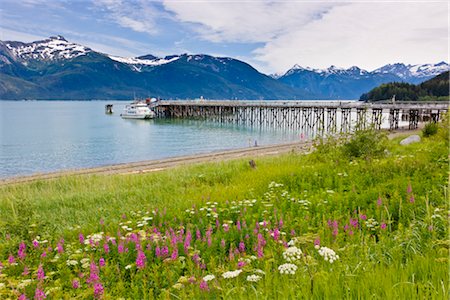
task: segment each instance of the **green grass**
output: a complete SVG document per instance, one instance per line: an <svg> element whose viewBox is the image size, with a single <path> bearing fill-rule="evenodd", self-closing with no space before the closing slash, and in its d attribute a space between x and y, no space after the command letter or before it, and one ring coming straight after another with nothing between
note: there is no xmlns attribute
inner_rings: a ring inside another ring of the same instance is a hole
<svg viewBox="0 0 450 300"><path fill-rule="evenodd" d="M104 288L103 298L160 298L295 299L299 297L319 299L362 298L390 299L394 298L445 299L449 298L448 250L450 243L448 235L448 141L439 134L405 147L398 146L399 139L383 143L389 153L369 151L354 156L344 146L322 147L317 152L307 155L292 153L280 156L255 159L258 168L252 170L247 159L182 167L154 173L130 175L96 176L76 176L4 187L0 187L0 261L3 266L0 277L0 298L17 297L24 294L31 299L37 289L46 291L51 298L95 298L93 285L100 282ZM290 239L305 255L294 263L299 267L294 275L281 275L277 267L284 263L283 254ZM100 268L98 281L86 283L86 278L96 271L81 267L83 257L98 267L99 258L105 258L106 266ZM320 245L333 249L340 256L332 265L320 256L313 244L320 240ZM86 236L103 231L100 245L81 245L78 241L79 234ZM246 261L238 278L224 279L221 275L226 271L235 270L239 261ZM130 252L120 253L117 246L104 236L114 237L118 241L129 232L124 244ZM200 290L201 277L213 273L217 278L207 283L209 291ZM258 268L266 273L255 283L246 281L246 276L256 274ZM50 244L54 248L64 238L64 250L61 254L45 248ZM137 256L141 248L145 256L145 268L138 268ZM18 250L21 241L26 245L26 257L19 259ZM39 265L43 265L47 278L39 280L36 274ZM155 256L156 247L168 247L168 255ZM257 259L259 238L264 240L263 256ZM188 249L183 247L188 231L193 237ZM130 233L147 238L138 242L132 240ZM72 279L80 282L80 289L72 289ZM236 251L240 242L245 242L245 251ZM41 241L38 249L31 246L34 239ZM69 260L77 260L77 266L67 266ZM268 230L255 223L266 221ZM25 266L30 270L29 274L22 275ZM107 253L103 250L105 243L111 250ZM10 256L15 258L16 263L7 262ZM42 251L47 251L47 257L41 258ZM142 218L152 218L143 225ZM247 225L238 228L237 221ZM229 231L222 227L229 222ZM178 242L173 234L182 236ZM176 248L178 256L171 257ZM197 230L202 238L196 239ZM133 229L123 229L125 224Z"/></svg>

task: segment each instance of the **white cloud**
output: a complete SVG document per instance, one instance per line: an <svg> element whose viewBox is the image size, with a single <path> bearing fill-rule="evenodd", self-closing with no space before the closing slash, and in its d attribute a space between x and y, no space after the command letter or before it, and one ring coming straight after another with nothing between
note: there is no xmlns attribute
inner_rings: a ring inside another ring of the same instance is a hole
<svg viewBox="0 0 450 300"><path fill-rule="evenodd" d="M385 64L395 62L416 63L435 62L448 59L448 18L449 10L447 2L388 1L330 2L266 2L234 2L212 1L202 2L180 1L164 1L165 9L173 12L178 21L190 23L202 38L214 42L246 42L263 43L253 52L255 61L260 70L267 72L280 72L286 70L296 63L306 66L322 68L333 64L344 67L355 65L371 70Z"/></svg>
<svg viewBox="0 0 450 300"><path fill-rule="evenodd" d="M121 26L125 28L129 28L135 31L146 33L153 35L158 32L156 22L157 17L161 16L161 11L158 10L153 6L155 3L142 0L135 1L117 0L93 0L94 5L104 11L109 15L109 19Z"/></svg>

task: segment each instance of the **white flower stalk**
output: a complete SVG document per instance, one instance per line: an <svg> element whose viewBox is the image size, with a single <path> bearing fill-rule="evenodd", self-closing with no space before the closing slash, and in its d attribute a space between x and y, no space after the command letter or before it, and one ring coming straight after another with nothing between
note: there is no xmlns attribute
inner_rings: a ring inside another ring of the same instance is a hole
<svg viewBox="0 0 450 300"><path fill-rule="evenodd" d="M251 275L247 276L246 280L250 282L258 282L261 278L261 276L254 274L255 275Z"/></svg>
<svg viewBox="0 0 450 300"><path fill-rule="evenodd" d="M281 265L278 268L280 274L287 274L294 275L296 272L298 267L294 264L288 263Z"/></svg>
<svg viewBox="0 0 450 300"><path fill-rule="evenodd" d="M211 275L205 275L207 276L203 277L203 281L207 282L215 279L215 275L209 274Z"/></svg>
<svg viewBox="0 0 450 300"><path fill-rule="evenodd" d="M336 254L335 251L329 248L325 247L320 247L320 248L318 251L318 252L324 259L324 260L329 262L332 263L337 260L339 259L339 255Z"/></svg>
<svg viewBox="0 0 450 300"><path fill-rule="evenodd" d="M226 279L238 277L237 276L243 271L239 269L239 270L232 271L228 271L222 274L222 277Z"/></svg>
<svg viewBox="0 0 450 300"><path fill-rule="evenodd" d="M290 247L283 252L283 257L286 261L290 262L294 262L299 261L302 257L302 250L294 246L291 247Z"/></svg>

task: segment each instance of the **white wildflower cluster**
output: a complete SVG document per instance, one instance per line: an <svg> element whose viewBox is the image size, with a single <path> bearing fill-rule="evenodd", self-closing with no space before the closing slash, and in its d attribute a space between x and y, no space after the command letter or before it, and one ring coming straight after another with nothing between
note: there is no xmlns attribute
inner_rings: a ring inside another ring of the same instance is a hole
<svg viewBox="0 0 450 300"><path fill-rule="evenodd" d="M84 258L80 260L80 262L82 266L82 268L86 269L90 267L90 259L88 258Z"/></svg>
<svg viewBox="0 0 450 300"><path fill-rule="evenodd" d="M78 263L78 261L73 259L69 260L67 260L66 263L67 266L76 266Z"/></svg>
<svg viewBox="0 0 450 300"><path fill-rule="evenodd" d="M226 279L238 277L237 276L243 271L239 269L238 270L232 271L228 271L222 274L222 277Z"/></svg>
<svg viewBox="0 0 450 300"><path fill-rule="evenodd" d="M323 257L325 261L329 261L331 263L339 259L339 255L336 254L335 251L329 248L325 247L320 247L320 248L318 251L319 254Z"/></svg>
<svg viewBox="0 0 450 300"><path fill-rule="evenodd" d="M280 265L278 268L280 274L287 274L294 275L296 272L298 267L294 264L290 263L285 263L287 264Z"/></svg>
<svg viewBox="0 0 450 300"><path fill-rule="evenodd" d="M258 275L254 274L252 275L247 276L246 280L250 282L258 282L262 277Z"/></svg>
<svg viewBox="0 0 450 300"><path fill-rule="evenodd" d="M370 230L374 231L378 228L377 227L379 224L375 219L371 218L369 219L365 222L366 227Z"/></svg>
<svg viewBox="0 0 450 300"><path fill-rule="evenodd" d="M139 220L137 221L136 226L138 227L142 227L149 224L149 221L153 220L153 217L148 216L144 216Z"/></svg>
<svg viewBox="0 0 450 300"><path fill-rule="evenodd" d="M88 235L84 241L85 246L86 245L89 245L91 240L92 240L93 243L97 243L101 241L103 238L103 236L104 232L98 232L100 233L95 233L91 235Z"/></svg>
<svg viewBox="0 0 450 300"><path fill-rule="evenodd" d="M283 252L283 257L286 261L290 262L294 262L299 261L302 257L302 250L294 246L291 247L290 247Z"/></svg>
<svg viewBox="0 0 450 300"><path fill-rule="evenodd" d="M209 275L207 275L203 277L203 281L207 282L215 279L216 278L215 275L211 274Z"/></svg>

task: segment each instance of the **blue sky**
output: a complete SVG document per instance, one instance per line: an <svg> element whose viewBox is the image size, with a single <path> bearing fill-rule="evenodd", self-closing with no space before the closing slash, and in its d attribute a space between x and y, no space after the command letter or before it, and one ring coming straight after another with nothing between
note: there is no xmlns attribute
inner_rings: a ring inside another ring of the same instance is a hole
<svg viewBox="0 0 450 300"><path fill-rule="evenodd" d="M356 65L369 71L388 63L400 62L413 64L449 61L449 5L448 1L278 1L233 1L199 0L193 1L91 0L1 0L0 5L0 40L32 41L55 35L62 35L69 40L109 54L123 56L138 56L146 54L161 56L184 53L201 53L232 57L246 61L263 73L283 73L295 64L317 68L325 68L329 66L348 67Z"/></svg>

